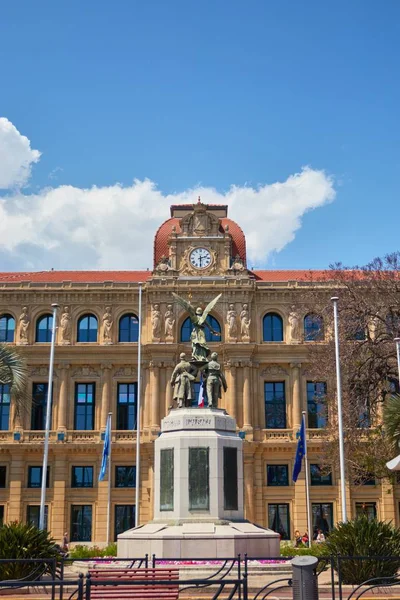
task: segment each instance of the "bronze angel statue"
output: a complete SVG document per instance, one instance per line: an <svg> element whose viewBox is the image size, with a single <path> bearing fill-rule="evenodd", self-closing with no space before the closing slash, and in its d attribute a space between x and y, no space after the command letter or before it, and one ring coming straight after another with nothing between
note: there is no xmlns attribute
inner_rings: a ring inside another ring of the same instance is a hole
<svg viewBox="0 0 400 600"><path fill-rule="evenodd" d="M207 328L215 335L220 336L220 333L214 330L206 320L209 314L223 294L220 294L210 302L204 310L200 306L196 309L186 300L174 293L172 293L176 301L184 308L188 311L193 327L191 334L192 352L192 360L201 363L207 363L210 350L206 343L205 328Z"/></svg>

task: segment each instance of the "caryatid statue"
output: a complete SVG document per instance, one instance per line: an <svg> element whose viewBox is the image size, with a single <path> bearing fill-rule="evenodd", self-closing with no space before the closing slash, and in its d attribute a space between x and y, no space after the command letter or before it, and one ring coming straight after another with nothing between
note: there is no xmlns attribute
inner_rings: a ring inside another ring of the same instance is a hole
<svg viewBox="0 0 400 600"><path fill-rule="evenodd" d="M190 363L186 359L185 353L180 353L180 361L175 367L171 377L170 383L174 388L173 399L177 401L178 408L186 407L190 407L194 398L193 383L195 381L197 373L197 369Z"/></svg>
<svg viewBox="0 0 400 600"><path fill-rule="evenodd" d="M184 308L188 311L193 327L191 334L192 352L192 361L199 363L207 363L210 352L206 342L205 331L206 326L214 335L220 336L220 333L214 330L208 322L206 321L207 317L222 295L220 294L210 302L204 310L200 306L196 309L187 301L176 294L172 293L176 301Z"/></svg>
<svg viewBox="0 0 400 600"><path fill-rule="evenodd" d="M214 351L211 355L211 359L208 363L203 372L206 379L206 387L208 403L208 407L218 407L218 401L221 397L221 386L226 393L227 389L227 385L225 377L221 369L220 364L218 361L218 354Z"/></svg>

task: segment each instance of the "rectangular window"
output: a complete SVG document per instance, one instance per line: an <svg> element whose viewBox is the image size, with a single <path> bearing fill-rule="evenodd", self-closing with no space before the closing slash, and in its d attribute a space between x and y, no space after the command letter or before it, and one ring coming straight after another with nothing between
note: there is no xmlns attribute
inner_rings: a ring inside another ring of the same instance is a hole
<svg viewBox="0 0 400 600"><path fill-rule="evenodd" d="M71 510L71 531L70 540L71 542L84 541L86 542L91 541L92 533L92 505L72 505Z"/></svg>
<svg viewBox="0 0 400 600"><path fill-rule="evenodd" d="M6 466L0 466L0 488L5 488L6 486L6 470L7 470Z"/></svg>
<svg viewBox="0 0 400 600"><path fill-rule="evenodd" d="M136 483L136 466L115 466L115 487L122 488L134 488Z"/></svg>
<svg viewBox="0 0 400 600"><path fill-rule="evenodd" d="M209 511L209 447L189 447L189 510L194 511Z"/></svg>
<svg viewBox="0 0 400 600"><path fill-rule="evenodd" d="M327 423L326 400L326 382L313 382L307 381L307 400L308 422L308 427L316 429L321 428L325 428Z"/></svg>
<svg viewBox="0 0 400 600"><path fill-rule="evenodd" d="M288 465L267 465L267 486L289 486L289 480Z"/></svg>
<svg viewBox="0 0 400 600"><path fill-rule="evenodd" d="M95 383L75 383L75 400L74 423L74 429L82 431L85 430L93 430L94 428L95 391Z"/></svg>
<svg viewBox="0 0 400 600"><path fill-rule="evenodd" d="M310 464L310 475L311 485L314 486L328 485L332 485L332 476L331 472L327 473L321 472L320 465L316 464Z"/></svg>
<svg viewBox="0 0 400 600"><path fill-rule="evenodd" d="M360 407L357 426L360 428L370 428L371 426L370 404L369 399L367 399L364 404L364 405Z"/></svg>
<svg viewBox="0 0 400 600"><path fill-rule="evenodd" d="M377 518L377 514L376 503L374 502L356 502L356 517L365 516L367 516L368 520L373 520Z"/></svg>
<svg viewBox="0 0 400 600"><path fill-rule="evenodd" d="M4 505L0 505L0 526L2 526L4 522Z"/></svg>
<svg viewBox="0 0 400 600"><path fill-rule="evenodd" d="M268 504L268 518L269 528L276 532L280 534L282 540L290 540L290 525L289 504L284 504Z"/></svg>
<svg viewBox="0 0 400 600"><path fill-rule="evenodd" d="M237 452L237 448L228 447L224 447L223 450L224 498L224 510L238 510L238 473Z"/></svg>
<svg viewBox="0 0 400 600"><path fill-rule="evenodd" d="M93 466L72 466L72 476L71 487L76 488L93 488Z"/></svg>
<svg viewBox="0 0 400 600"><path fill-rule="evenodd" d="M313 530L312 539L315 540L319 529L323 532L325 536L330 534L329 533L333 527L333 503L312 503L312 520Z"/></svg>
<svg viewBox="0 0 400 600"><path fill-rule="evenodd" d="M115 535L114 539L116 541L119 534L124 532L135 527L135 505L115 505Z"/></svg>
<svg viewBox="0 0 400 600"><path fill-rule="evenodd" d="M11 399L10 390L10 386L7 384L0 384L0 430L5 431L9 430L10 405Z"/></svg>
<svg viewBox="0 0 400 600"><path fill-rule="evenodd" d="M118 383L117 402L117 430L136 430L137 426L137 383Z"/></svg>
<svg viewBox="0 0 400 600"><path fill-rule="evenodd" d="M266 427L268 429L286 429L286 409L285 386L285 382L264 382L265 413Z"/></svg>
<svg viewBox="0 0 400 600"><path fill-rule="evenodd" d="M161 449L160 454L160 511L170 511L174 510L174 448L169 448L167 449Z"/></svg>
<svg viewBox="0 0 400 600"><path fill-rule="evenodd" d="M42 482L42 466L28 466L28 483L27 488L41 488ZM50 467L47 467L46 488L49 488L50 471Z"/></svg>
<svg viewBox="0 0 400 600"><path fill-rule="evenodd" d="M48 383L33 383L32 390L32 399L31 422L31 430L38 430L40 431L45 430L46 424L46 411L48 388Z"/></svg>
<svg viewBox="0 0 400 600"><path fill-rule="evenodd" d="M39 529L40 511L40 505L28 505L27 510L27 522L33 525ZM45 505L44 524L45 529L48 530L48 507L49 506Z"/></svg>

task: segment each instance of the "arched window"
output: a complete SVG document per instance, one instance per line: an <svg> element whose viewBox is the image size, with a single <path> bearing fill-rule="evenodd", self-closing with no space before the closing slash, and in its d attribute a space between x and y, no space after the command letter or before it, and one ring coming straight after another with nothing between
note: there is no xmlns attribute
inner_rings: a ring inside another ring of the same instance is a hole
<svg viewBox="0 0 400 600"><path fill-rule="evenodd" d="M36 342L44 343L51 342L52 329L53 323L53 316L50 314L46 314L39 318L36 323Z"/></svg>
<svg viewBox="0 0 400 600"><path fill-rule="evenodd" d="M0 317L0 343L9 342L14 342L15 326L15 320L10 314L5 314Z"/></svg>
<svg viewBox="0 0 400 600"><path fill-rule="evenodd" d="M138 318L135 314L131 313L122 316L119 321L119 335L118 342L138 342L139 324Z"/></svg>
<svg viewBox="0 0 400 600"><path fill-rule="evenodd" d="M320 315L309 313L304 319L304 337L305 341L322 341L324 338L324 324L323 319Z"/></svg>
<svg viewBox="0 0 400 600"><path fill-rule="evenodd" d="M98 322L97 317L91 314L87 314L79 318L78 324L78 329L77 342L97 342Z"/></svg>
<svg viewBox="0 0 400 600"><path fill-rule="evenodd" d="M270 342L283 342L283 320L278 314L274 313L269 313L264 316L263 321L263 341Z"/></svg>
<svg viewBox="0 0 400 600"><path fill-rule="evenodd" d="M189 342L191 338L191 334L193 327L189 316L183 323L181 327L181 342ZM209 315L206 320L212 328L214 330L221 333L221 327L217 319L210 315ZM207 327L204 328L207 343L208 342L216 342L221 340L221 336L214 335Z"/></svg>

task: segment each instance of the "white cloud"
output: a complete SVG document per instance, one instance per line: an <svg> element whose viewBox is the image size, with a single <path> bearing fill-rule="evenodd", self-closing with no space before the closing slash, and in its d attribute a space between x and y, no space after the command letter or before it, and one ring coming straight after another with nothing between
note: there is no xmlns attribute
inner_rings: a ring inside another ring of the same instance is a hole
<svg viewBox="0 0 400 600"><path fill-rule="evenodd" d="M41 153L37 150L31 149L29 139L25 136L21 135L15 126L6 118L0 118L0 189L5 189L18 188L26 184L30 176L32 164L38 162Z"/></svg>
<svg viewBox="0 0 400 600"><path fill-rule="evenodd" d="M223 194L211 188L199 187L164 196L153 182L135 180L131 186L124 187L119 184L107 187L84 189L67 186L42 189L38 194L11 193L0 199L0 264L6 269L119 269L152 268L153 244L154 234L159 226L169 215L170 204L195 202L199 194L205 203L229 204L229 215L240 224L246 234L248 254L251 264L264 265L272 251L279 251L293 239L304 214L333 200L335 195L332 179L323 172L306 167L283 182L264 185L256 188L234 186ZM25 138L25 146L31 154L29 141Z"/></svg>

